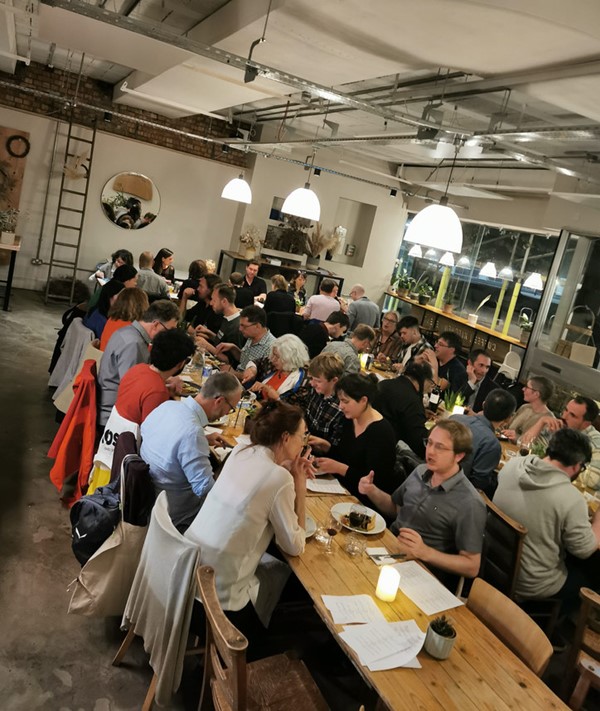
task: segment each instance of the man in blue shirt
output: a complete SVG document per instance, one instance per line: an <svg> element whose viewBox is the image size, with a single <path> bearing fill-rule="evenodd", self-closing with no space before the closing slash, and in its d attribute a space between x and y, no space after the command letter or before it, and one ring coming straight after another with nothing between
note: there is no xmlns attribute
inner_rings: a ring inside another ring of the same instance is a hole
<svg viewBox="0 0 600 711"><path fill-rule="evenodd" d="M242 393L242 386L234 375L227 373L217 373L208 379L197 396L164 403L151 412L141 426L142 443L140 453L149 466L152 479L157 493L163 490L167 492L170 516L175 526L181 529L187 528L198 512L214 481L213 473L209 458L209 447L225 443L219 434L205 434L204 429L207 424L235 410Z"/></svg>

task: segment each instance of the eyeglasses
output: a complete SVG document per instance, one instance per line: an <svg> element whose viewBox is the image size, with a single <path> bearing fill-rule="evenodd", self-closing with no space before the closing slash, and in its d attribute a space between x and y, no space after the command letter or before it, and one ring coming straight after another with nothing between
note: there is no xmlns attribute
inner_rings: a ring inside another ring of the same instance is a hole
<svg viewBox="0 0 600 711"><path fill-rule="evenodd" d="M450 348L449 344L439 341L438 340L435 344L436 347L449 348Z"/></svg>
<svg viewBox="0 0 600 711"><path fill-rule="evenodd" d="M523 389L525 389L529 390L533 392L538 392L539 394L539 390L536 389L532 387L527 384L524 387L523 385Z"/></svg>
<svg viewBox="0 0 600 711"><path fill-rule="evenodd" d="M579 474L580 474L586 471L588 467L588 465L589 464L580 462L579 465L580 466L579 470Z"/></svg>
<svg viewBox="0 0 600 711"><path fill-rule="evenodd" d="M155 323L162 327L165 331L169 330L164 323L161 322L157 320Z"/></svg>
<svg viewBox="0 0 600 711"><path fill-rule="evenodd" d="M450 452L454 451L453 449L442 445L436 442L431 441L429 438L424 438L423 443L425 447L429 447L435 451L450 451Z"/></svg>
<svg viewBox="0 0 600 711"><path fill-rule="evenodd" d="M308 431L303 432L305 433L299 433L295 432L290 436L295 436L300 437L303 445L304 446L308 445L309 440L310 436L310 432Z"/></svg>
<svg viewBox="0 0 600 711"><path fill-rule="evenodd" d="M385 318L385 316L382 320L385 322L397 324L397 323L396 319L392 318Z"/></svg>
<svg viewBox="0 0 600 711"><path fill-rule="evenodd" d="M227 414L231 414L236 411L237 407L237 403L233 406L225 396L221 394L216 397L221 397L228 405L230 409L229 410Z"/></svg>

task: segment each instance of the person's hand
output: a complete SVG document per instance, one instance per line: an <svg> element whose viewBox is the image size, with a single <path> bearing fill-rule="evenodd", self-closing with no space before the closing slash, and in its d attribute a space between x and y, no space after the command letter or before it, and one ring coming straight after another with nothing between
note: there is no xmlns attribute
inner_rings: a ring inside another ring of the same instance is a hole
<svg viewBox="0 0 600 711"><path fill-rule="evenodd" d="M257 381L249 388L251 392L253 392L260 393L265 385L261 381Z"/></svg>
<svg viewBox="0 0 600 711"><path fill-rule="evenodd" d="M94 276L97 278L102 279L100 278L105 278L105 276L103 272L99 270L97 270Z"/></svg>
<svg viewBox="0 0 600 711"><path fill-rule="evenodd" d="M512 441L516 441L517 437L517 432L513 429L503 429L501 433L503 436Z"/></svg>
<svg viewBox="0 0 600 711"><path fill-rule="evenodd" d="M196 347L201 349L204 350L209 350L209 346L211 345L204 337L200 335L196 335L195 340Z"/></svg>
<svg viewBox="0 0 600 711"><path fill-rule="evenodd" d="M196 335L200 336L207 335L210 333L209 329L207 328L203 325L200 325L196 326L195 331Z"/></svg>
<svg viewBox="0 0 600 711"><path fill-rule="evenodd" d="M378 362L382 362L382 363L386 361L386 357L383 353L379 353L375 358Z"/></svg>
<svg viewBox="0 0 600 711"><path fill-rule="evenodd" d="M314 479L317 470L314 465L314 459L311 454L311 450L308 446L303 456L301 451L295 459L290 461L288 467L287 467L294 478L296 484L300 484L304 485L305 479Z"/></svg>
<svg viewBox="0 0 600 711"><path fill-rule="evenodd" d="M220 373L221 372L230 372L235 374L234 371L233 367L229 364L224 362L223 364L219 366Z"/></svg>
<svg viewBox="0 0 600 711"><path fill-rule="evenodd" d="M219 433L216 432L205 435L208 442L209 446L214 447L231 447L231 444Z"/></svg>
<svg viewBox="0 0 600 711"><path fill-rule="evenodd" d="M183 388L184 382L179 376L172 376L167 380L165 384L169 392L173 395L179 395L183 392Z"/></svg>
<svg viewBox="0 0 600 711"><path fill-rule="evenodd" d="M230 343L223 343L223 342L218 344L215 348L216 354L223 353L225 353L231 350L234 346L234 344Z"/></svg>
<svg viewBox="0 0 600 711"><path fill-rule="evenodd" d="M309 445L314 448L318 450L323 452L327 452L331 448L331 444L326 440L322 438L312 435L310 435L308 441Z"/></svg>
<svg viewBox="0 0 600 711"><path fill-rule="evenodd" d="M347 472L348 466L328 457L318 457L316 460L316 466L319 471L325 473L337 474L344 477Z"/></svg>
<svg viewBox="0 0 600 711"><path fill-rule="evenodd" d="M469 360L467 363L466 370L468 381L471 383L476 383L478 380L477 376L472 365Z"/></svg>
<svg viewBox="0 0 600 711"><path fill-rule="evenodd" d="M360 494L368 496L377 488L373 483L374 477L374 472L372 469L369 474L363 477L359 481L358 486L358 490Z"/></svg>
<svg viewBox="0 0 600 711"><path fill-rule="evenodd" d="M541 418L543 422L543 429L546 429L551 432L555 432L565 427L565 422L559 418L555 418L548 416Z"/></svg>
<svg viewBox="0 0 600 711"><path fill-rule="evenodd" d="M405 552L414 558L425 561L427 560L428 554L430 547L425 544L420 534L414 530L409 528L401 528L397 537L403 551Z"/></svg>
<svg viewBox="0 0 600 711"><path fill-rule="evenodd" d="M184 289L182 295L182 297L187 299L192 297L196 294L196 290L193 288L189 288Z"/></svg>
<svg viewBox="0 0 600 711"><path fill-rule="evenodd" d="M399 363L393 363L392 366L392 370L397 373L401 373L403 371L404 367L402 363L398 362Z"/></svg>
<svg viewBox="0 0 600 711"><path fill-rule="evenodd" d="M242 375L241 382L244 384L251 381L255 379L257 375L257 367L251 366L245 369Z"/></svg>

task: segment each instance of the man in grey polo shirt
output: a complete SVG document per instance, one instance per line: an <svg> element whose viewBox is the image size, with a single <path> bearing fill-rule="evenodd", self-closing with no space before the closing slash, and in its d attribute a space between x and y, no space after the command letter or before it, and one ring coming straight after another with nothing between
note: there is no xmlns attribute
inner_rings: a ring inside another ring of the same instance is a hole
<svg viewBox="0 0 600 711"><path fill-rule="evenodd" d="M378 306L365 295L365 290L364 286L360 284L355 284L350 291L350 296L352 300L348 308L347 313L350 323L349 331L353 331L359 324L364 324L374 328L380 326L380 312Z"/></svg>
<svg viewBox="0 0 600 711"><path fill-rule="evenodd" d="M463 473L459 463L472 449L472 436L467 427L457 421L443 420L431 430L426 447L426 464L419 465L406 480L391 496L373 484L373 472L360 480L359 492L368 496L383 514L397 517L391 527L407 554L424 562L443 578L450 574L474 578L479 572L486 515L486 508L478 493Z"/></svg>
<svg viewBox="0 0 600 711"><path fill-rule="evenodd" d="M359 354L370 350L376 336L375 331L369 326L362 324L355 328L352 336L342 341L332 341L327 344L321 353L334 353L340 356L344 363L344 375L360 372L361 367L360 365Z"/></svg>
<svg viewBox="0 0 600 711"><path fill-rule="evenodd" d="M177 326L179 316L177 306L169 301L165 300L157 300L151 304L140 320L122 328L116 331L109 340L100 364L98 379L100 390L100 402L98 420L98 425L103 428L109 417L116 400L118 389L121 379L130 368L140 363L149 363L149 347L155 335L163 330L171 330Z"/></svg>

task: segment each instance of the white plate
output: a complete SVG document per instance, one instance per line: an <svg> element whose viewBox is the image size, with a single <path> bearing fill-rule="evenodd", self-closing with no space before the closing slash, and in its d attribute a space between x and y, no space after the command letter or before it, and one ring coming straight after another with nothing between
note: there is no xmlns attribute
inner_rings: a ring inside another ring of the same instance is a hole
<svg viewBox="0 0 600 711"><path fill-rule="evenodd" d="M307 539L314 535L317 529L316 523L312 517L306 514L305 521L305 533Z"/></svg>
<svg viewBox="0 0 600 711"><path fill-rule="evenodd" d="M372 530L366 531L352 527L344 523L342 519L343 516L348 515L354 504L352 503L337 503L331 509L331 513L344 527L355 532L370 535L378 534L386 530L386 523L382 516L373 510L367 507L363 507L371 515L375 515L375 525Z"/></svg>

